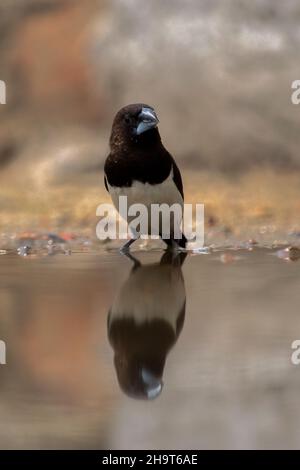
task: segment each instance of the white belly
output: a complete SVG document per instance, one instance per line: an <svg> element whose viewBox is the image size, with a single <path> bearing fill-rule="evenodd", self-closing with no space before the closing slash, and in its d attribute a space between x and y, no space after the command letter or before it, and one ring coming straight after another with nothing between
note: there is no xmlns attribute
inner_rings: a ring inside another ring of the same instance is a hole
<svg viewBox="0 0 300 470"><path fill-rule="evenodd" d="M159 184L152 185L148 183L142 183L138 181L133 181L132 186L128 187L120 188L108 185L110 196L111 194L112 201L116 209L119 210L119 200L120 196L127 196L127 206L128 208L134 204L141 204L146 207L149 216L148 221L148 233L150 233L151 221L151 206L155 204L158 205L165 204L170 207L175 204L178 204L183 212L183 199L173 180L173 171L171 171L167 179L163 182ZM170 220L171 226L171 234L174 230L174 221L172 217ZM134 217L127 216L126 221L130 224ZM152 226L153 230L159 230L159 228Z"/></svg>

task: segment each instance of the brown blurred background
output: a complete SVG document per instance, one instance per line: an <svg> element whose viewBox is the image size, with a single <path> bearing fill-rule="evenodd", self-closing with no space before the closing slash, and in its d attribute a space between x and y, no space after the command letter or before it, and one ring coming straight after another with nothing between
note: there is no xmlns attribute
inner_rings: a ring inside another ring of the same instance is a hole
<svg viewBox="0 0 300 470"><path fill-rule="evenodd" d="M220 218L224 217L224 196L228 204L243 202L243 206L252 207L260 216L276 210L280 199L282 213L299 211L298 183L300 134L298 130L300 107L291 104L291 83L299 77L298 57L300 6L297 0L278 1L270 0L237 1L197 0L178 1L96 0L2 0L0 6L0 78L7 84L7 105L0 105L0 200L6 226L16 226L23 217L22 225L46 225L51 212L55 211L55 224L62 213L78 226L78 216L82 224L94 217L95 207L104 197L101 170L108 151L108 140L112 117L120 107L130 102L145 101L155 107L160 117L160 128L164 143L177 159L184 171L184 179L188 194L201 200ZM216 201L221 187L222 201ZM274 187L281 189L273 198ZM245 174L247 179L248 193L245 189ZM257 190L264 193L258 199Z"/></svg>

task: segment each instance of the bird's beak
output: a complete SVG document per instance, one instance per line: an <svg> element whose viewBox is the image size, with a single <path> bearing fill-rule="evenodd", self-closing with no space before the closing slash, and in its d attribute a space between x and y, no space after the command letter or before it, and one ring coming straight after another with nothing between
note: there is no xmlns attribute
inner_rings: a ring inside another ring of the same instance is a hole
<svg viewBox="0 0 300 470"><path fill-rule="evenodd" d="M147 108L148 107L143 107L141 112L138 117L139 121L139 123L136 130L136 134L139 135L157 126L157 125L159 121L157 116L153 109Z"/></svg>
<svg viewBox="0 0 300 470"><path fill-rule="evenodd" d="M163 384L162 383L161 379L157 377L152 373L146 369L144 367L142 370L142 378L145 385L148 400L149 399L153 399L155 398L161 393Z"/></svg>

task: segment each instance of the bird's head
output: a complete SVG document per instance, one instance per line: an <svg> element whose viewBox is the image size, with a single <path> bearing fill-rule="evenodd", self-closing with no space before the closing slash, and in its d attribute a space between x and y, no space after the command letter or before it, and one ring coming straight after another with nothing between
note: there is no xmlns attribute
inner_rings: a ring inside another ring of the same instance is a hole
<svg viewBox="0 0 300 470"><path fill-rule="evenodd" d="M129 142L138 143L147 140L159 138L159 135L157 127L159 121L155 111L151 106L141 103L136 104L131 104L126 106L119 110L114 119L112 129L110 141L111 145L116 145L125 144Z"/></svg>

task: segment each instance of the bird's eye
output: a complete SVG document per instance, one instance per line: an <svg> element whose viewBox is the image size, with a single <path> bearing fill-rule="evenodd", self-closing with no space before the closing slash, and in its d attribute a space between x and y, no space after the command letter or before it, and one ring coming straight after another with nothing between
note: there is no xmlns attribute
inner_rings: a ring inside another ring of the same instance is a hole
<svg viewBox="0 0 300 470"><path fill-rule="evenodd" d="M130 122L130 117L129 116L125 116L125 121L128 125Z"/></svg>

